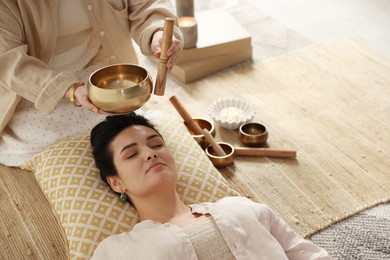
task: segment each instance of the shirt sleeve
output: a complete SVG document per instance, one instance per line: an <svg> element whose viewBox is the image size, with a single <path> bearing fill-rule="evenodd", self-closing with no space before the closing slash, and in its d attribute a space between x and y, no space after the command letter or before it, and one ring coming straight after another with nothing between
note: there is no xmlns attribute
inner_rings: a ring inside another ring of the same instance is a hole
<svg viewBox="0 0 390 260"><path fill-rule="evenodd" d="M309 241L303 238L296 233L276 214L267 206L261 204L261 213L262 217L267 216L268 220L265 225L269 225L269 229L272 236L276 238L284 250L288 258L294 260L294 259L299 260L325 260L334 259L323 249L315 245Z"/></svg>
<svg viewBox="0 0 390 260"><path fill-rule="evenodd" d="M17 4L10 1L7 5L1 0L0 9L0 47L0 86L21 96L35 103L36 108L46 114L51 113L62 98L70 85L78 81L74 75L68 72L58 73L48 68L46 64L41 60L31 54L40 50L39 46L33 46L27 44L26 35L23 28L28 25L24 25Z"/></svg>
<svg viewBox="0 0 390 260"><path fill-rule="evenodd" d="M92 257L91 260L109 260L110 258L110 257L108 253L109 251L110 253L110 249L108 245L104 239L97 247L94 252Z"/></svg>

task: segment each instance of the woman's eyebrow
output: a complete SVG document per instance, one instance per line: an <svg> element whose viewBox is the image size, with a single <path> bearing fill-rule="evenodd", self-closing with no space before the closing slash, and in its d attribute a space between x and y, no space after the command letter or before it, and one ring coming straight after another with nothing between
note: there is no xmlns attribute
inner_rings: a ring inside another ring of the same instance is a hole
<svg viewBox="0 0 390 260"><path fill-rule="evenodd" d="M126 150L137 145L137 143L135 142L133 143L131 143L123 147L120 153L121 154ZM148 140L150 140L157 137L161 138L160 135L156 134L154 134L149 136L145 139Z"/></svg>
<svg viewBox="0 0 390 260"><path fill-rule="evenodd" d="M158 137L161 138L161 136L157 134L155 134L148 136L147 139L148 140Z"/></svg>
<svg viewBox="0 0 390 260"><path fill-rule="evenodd" d="M121 154L127 149L128 149L135 146L137 144L135 143L131 143L123 147L120 153Z"/></svg>

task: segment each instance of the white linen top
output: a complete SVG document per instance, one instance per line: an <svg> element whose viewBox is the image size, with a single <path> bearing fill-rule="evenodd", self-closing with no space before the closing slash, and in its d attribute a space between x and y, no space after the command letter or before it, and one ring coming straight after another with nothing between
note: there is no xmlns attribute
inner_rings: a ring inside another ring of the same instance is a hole
<svg viewBox="0 0 390 260"><path fill-rule="evenodd" d="M193 213L204 214L209 214L213 217L227 244L236 259L295 259L299 260L312 259L333 259L324 249L320 248L299 236L279 217L266 205L256 203L246 198L240 197L226 197L214 203L205 203L190 205ZM108 237L100 243L94 253L92 259L171 259L185 260L197 259L196 253L190 239L183 229L169 223L160 223L149 219L135 225L133 230Z"/></svg>

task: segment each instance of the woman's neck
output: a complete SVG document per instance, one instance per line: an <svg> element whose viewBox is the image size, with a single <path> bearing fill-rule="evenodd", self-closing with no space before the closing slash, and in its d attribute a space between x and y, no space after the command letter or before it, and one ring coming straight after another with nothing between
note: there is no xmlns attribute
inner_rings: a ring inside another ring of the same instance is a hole
<svg viewBox="0 0 390 260"><path fill-rule="evenodd" d="M145 200L135 202L136 207L138 212L140 216L140 221L146 220L150 220L157 221L163 223L170 223L174 224L179 220L193 217L192 216L191 209L182 201L176 193L171 196L166 196L158 198L149 198Z"/></svg>

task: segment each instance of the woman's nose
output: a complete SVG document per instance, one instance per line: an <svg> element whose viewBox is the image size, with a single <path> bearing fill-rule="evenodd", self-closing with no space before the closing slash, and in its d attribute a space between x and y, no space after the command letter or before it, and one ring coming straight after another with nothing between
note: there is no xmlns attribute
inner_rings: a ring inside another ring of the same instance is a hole
<svg viewBox="0 0 390 260"><path fill-rule="evenodd" d="M146 147L145 150L145 160L149 160L155 158L157 158L157 152L155 150L151 149L148 147Z"/></svg>

